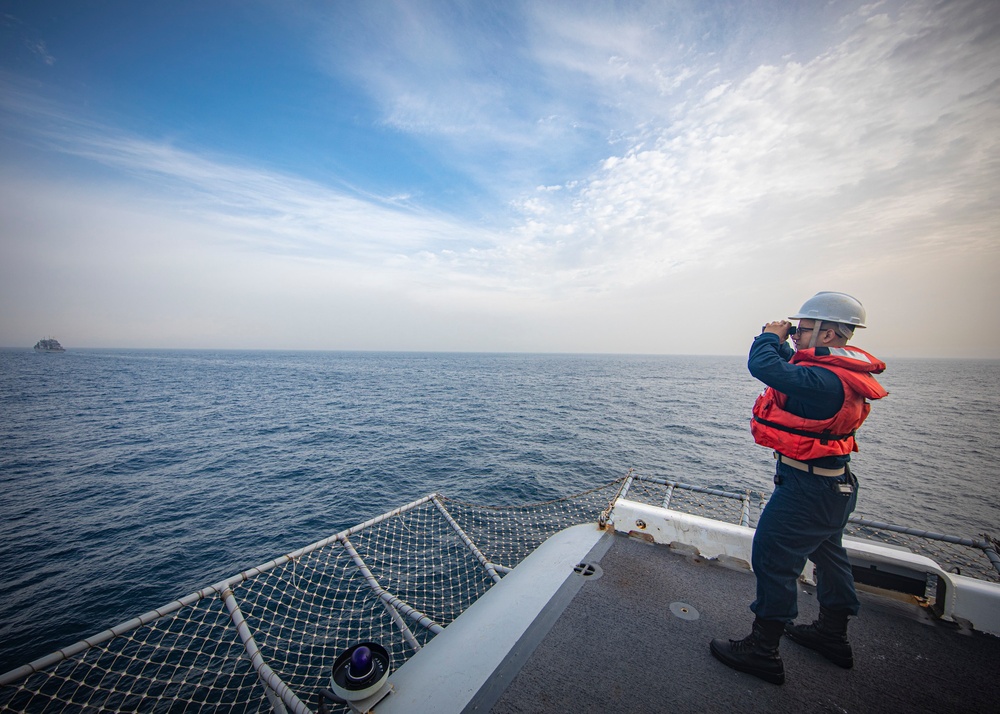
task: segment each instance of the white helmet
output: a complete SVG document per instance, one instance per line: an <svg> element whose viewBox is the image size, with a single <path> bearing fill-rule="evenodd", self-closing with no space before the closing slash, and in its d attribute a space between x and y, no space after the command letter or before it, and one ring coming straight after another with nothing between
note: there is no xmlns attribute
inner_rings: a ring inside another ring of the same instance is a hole
<svg viewBox="0 0 1000 714"><path fill-rule="evenodd" d="M855 327L865 328L866 312L861 303L851 296L840 292L823 291L818 293L806 301L797 313L789 318L793 320L804 319L841 323Z"/></svg>

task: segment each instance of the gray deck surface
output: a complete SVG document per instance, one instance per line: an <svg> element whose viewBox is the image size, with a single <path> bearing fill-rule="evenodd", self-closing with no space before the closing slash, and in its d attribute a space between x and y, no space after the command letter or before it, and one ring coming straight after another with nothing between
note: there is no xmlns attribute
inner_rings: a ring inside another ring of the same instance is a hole
<svg viewBox="0 0 1000 714"><path fill-rule="evenodd" d="M754 574L617 534L599 562L603 573L597 578L588 578L491 709L496 714L519 712L883 712L1000 712L1000 638L971 632L934 620L915 605L861 592L862 614L849 625L855 655L855 668L847 671L785 638L781 646L787 682L780 687L725 667L711 656L708 644L714 636L739 639L749 633L752 617L747 607L754 595ZM798 621L811 621L819 610L810 588L800 587ZM683 619L670 612L670 603L683 603L697 611L698 619Z"/></svg>

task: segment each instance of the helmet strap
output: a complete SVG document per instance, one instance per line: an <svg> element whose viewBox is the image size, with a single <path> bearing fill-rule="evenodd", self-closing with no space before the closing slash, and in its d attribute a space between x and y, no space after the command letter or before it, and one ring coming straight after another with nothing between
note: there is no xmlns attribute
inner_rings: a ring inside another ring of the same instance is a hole
<svg viewBox="0 0 1000 714"><path fill-rule="evenodd" d="M818 320L815 323L814 329L811 332L810 340L808 346L810 349L815 347L818 340L818 336L822 325L822 321Z"/></svg>

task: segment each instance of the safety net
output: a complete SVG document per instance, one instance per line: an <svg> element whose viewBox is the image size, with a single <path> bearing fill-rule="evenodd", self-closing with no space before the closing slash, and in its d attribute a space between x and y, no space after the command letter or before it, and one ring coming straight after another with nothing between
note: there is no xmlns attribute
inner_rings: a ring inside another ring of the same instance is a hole
<svg viewBox="0 0 1000 714"><path fill-rule="evenodd" d="M630 475L568 498L525 506L491 507L468 504L437 495L427 496L202 590L0 676L0 710L22 712L115 711L171 712L216 709L237 712L276 711L305 712L328 706L332 712L347 708L324 701L319 693L329 686L332 663L343 650L360 642L378 642L389 652L392 670L399 667L551 535L568 526L605 519L615 499L622 496L753 528L764 500L760 496ZM863 537L924 539L867 522L857 527ZM948 543L941 547L976 550L974 546ZM988 562L979 569L997 575ZM949 550L937 559L952 562ZM959 567L972 568L964 559Z"/></svg>

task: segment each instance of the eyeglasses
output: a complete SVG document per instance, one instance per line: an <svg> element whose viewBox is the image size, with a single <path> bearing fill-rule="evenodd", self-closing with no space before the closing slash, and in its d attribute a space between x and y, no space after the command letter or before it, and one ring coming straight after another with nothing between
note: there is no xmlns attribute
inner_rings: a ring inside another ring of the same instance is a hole
<svg viewBox="0 0 1000 714"><path fill-rule="evenodd" d="M796 327L794 326L789 329L789 335L794 335L812 331L817 329L815 326L811 327ZM820 328L819 327L820 331L823 331L834 328Z"/></svg>

